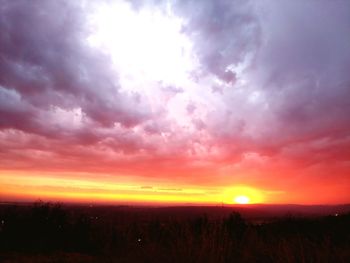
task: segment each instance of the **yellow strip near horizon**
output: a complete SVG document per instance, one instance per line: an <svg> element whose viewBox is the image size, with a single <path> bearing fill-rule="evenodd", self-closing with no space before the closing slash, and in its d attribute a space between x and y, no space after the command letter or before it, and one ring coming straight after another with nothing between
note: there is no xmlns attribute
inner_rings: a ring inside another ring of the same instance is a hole
<svg viewBox="0 0 350 263"><path fill-rule="evenodd" d="M111 202L115 201L132 202L148 202L171 203L190 203L207 204L234 203L236 196L247 196L250 203L262 203L266 201L266 191L260 190L249 186L239 185L224 187L198 187L178 185L173 185L165 184L148 187L144 187L134 184L118 184L114 181L110 181L98 179L70 178L60 178L57 176L43 176L15 174L0 175L0 190L2 195L27 197L34 198L76 201L101 201Z"/></svg>

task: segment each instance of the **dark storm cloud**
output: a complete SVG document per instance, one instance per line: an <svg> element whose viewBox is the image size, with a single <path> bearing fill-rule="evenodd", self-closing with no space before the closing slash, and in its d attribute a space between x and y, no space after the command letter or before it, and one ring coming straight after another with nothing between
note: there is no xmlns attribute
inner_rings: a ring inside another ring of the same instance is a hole
<svg viewBox="0 0 350 263"><path fill-rule="evenodd" d="M349 118L350 114L350 77L348 73L350 69L350 12L348 12L350 5L347 1L315 1L301 2L281 1L272 5L270 1L260 2L262 32L264 39L255 61L254 69L250 75L257 85L260 85L262 92L265 96L268 107L276 119L276 126L279 130L279 134L273 134L276 140L280 140L291 143L327 138L336 139L349 136L350 126Z"/></svg>
<svg viewBox="0 0 350 263"><path fill-rule="evenodd" d="M228 66L237 64L243 61L246 55L251 52L255 52L260 38L259 26L257 18L254 13L251 1L245 1L239 0L199 1L196 0L192 1L178 1L176 6L178 11L188 22L183 30L191 37L196 44L195 49L203 67L204 72L208 72L214 74L221 79L229 83L235 81L235 74L227 70Z"/></svg>
<svg viewBox="0 0 350 263"><path fill-rule="evenodd" d="M349 137L350 127L349 117L350 113L350 32L350 4L346 1L277 1L203 1L199 7L198 1L180 2L180 10L188 16L189 22L187 30L196 43L196 49L206 70L224 80L222 75L228 65L241 63L246 59L250 60L243 74L248 84L240 85L235 82L230 85L234 88L229 90L215 86L214 90L220 90L225 107L212 114L210 122L213 131L223 143L234 142L236 148L243 148L239 151L250 150L265 153L277 153L285 147L293 147L294 143L314 141L323 138L339 139Z"/></svg>
<svg viewBox="0 0 350 263"><path fill-rule="evenodd" d="M31 110L26 114L35 119L35 111L44 111L53 106L69 109L80 107L85 115L104 126L110 126L117 122L127 126L133 126L144 119L146 112L138 111L138 102L135 96L120 95L116 73L111 71L109 58L87 47L86 42L88 31L86 24L86 16L90 10L85 6L83 1L1 1L0 32L0 84L2 89L6 89ZM1 111L2 121L2 127L18 128L16 125L11 125L11 118L6 116L13 114L19 117L18 113L19 109L9 109Z"/></svg>

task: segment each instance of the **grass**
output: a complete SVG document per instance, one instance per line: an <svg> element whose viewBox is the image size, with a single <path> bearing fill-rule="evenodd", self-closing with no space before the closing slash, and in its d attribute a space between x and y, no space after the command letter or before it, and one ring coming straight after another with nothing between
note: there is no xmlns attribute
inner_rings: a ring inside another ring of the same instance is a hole
<svg viewBox="0 0 350 263"><path fill-rule="evenodd" d="M38 203L29 207L9 207L0 210L0 222L3 222L0 229L0 262L145 262L179 262L183 263L198 262L205 263L248 262L279 262L283 263L306 262L350 262L350 214L312 218L301 218L285 217L261 224L253 224L246 221L237 212L232 212L229 216L213 219L205 215L191 218L184 218L180 220L175 218L159 219L157 215L137 218L133 215L122 217L114 212L107 216L102 217L92 216L87 212L68 209L56 204Z"/></svg>

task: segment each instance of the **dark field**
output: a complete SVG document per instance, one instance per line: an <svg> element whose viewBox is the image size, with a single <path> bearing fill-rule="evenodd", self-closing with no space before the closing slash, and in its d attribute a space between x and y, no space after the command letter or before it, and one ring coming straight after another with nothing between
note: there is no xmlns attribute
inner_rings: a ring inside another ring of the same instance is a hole
<svg viewBox="0 0 350 263"><path fill-rule="evenodd" d="M34 204L0 204L0 262L174 262L282 262L350 262L350 206L280 206L252 205L245 207L146 207L63 205L38 202Z"/></svg>

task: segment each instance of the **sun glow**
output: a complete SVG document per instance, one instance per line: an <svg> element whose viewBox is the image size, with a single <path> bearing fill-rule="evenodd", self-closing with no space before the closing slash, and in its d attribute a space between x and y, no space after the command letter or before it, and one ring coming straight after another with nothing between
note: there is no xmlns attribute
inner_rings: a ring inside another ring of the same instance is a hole
<svg viewBox="0 0 350 263"><path fill-rule="evenodd" d="M92 15L90 20L92 33L88 39L90 45L99 49L111 57L112 61L118 72L119 81L131 81L138 79L144 81L152 81L161 82L167 84L175 84L187 80L195 60L192 54L192 43L182 31L184 23L181 19L173 15L169 7L162 11L145 8L138 10L133 9L128 2L119 2L118 3L101 5Z"/></svg>
<svg viewBox="0 0 350 263"><path fill-rule="evenodd" d="M238 204L248 204L250 201L249 197L245 196L238 196L234 198L234 202Z"/></svg>
<svg viewBox="0 0 350 263"><path fill-rule="evenodd" d="M239 204L250 204L263 203L266 199L265 193L264 191L250 186L242 185L236 185L238 186L229 187L224 190L222 196L222 201L223 203L232 204L232 203Z"/></svg>

